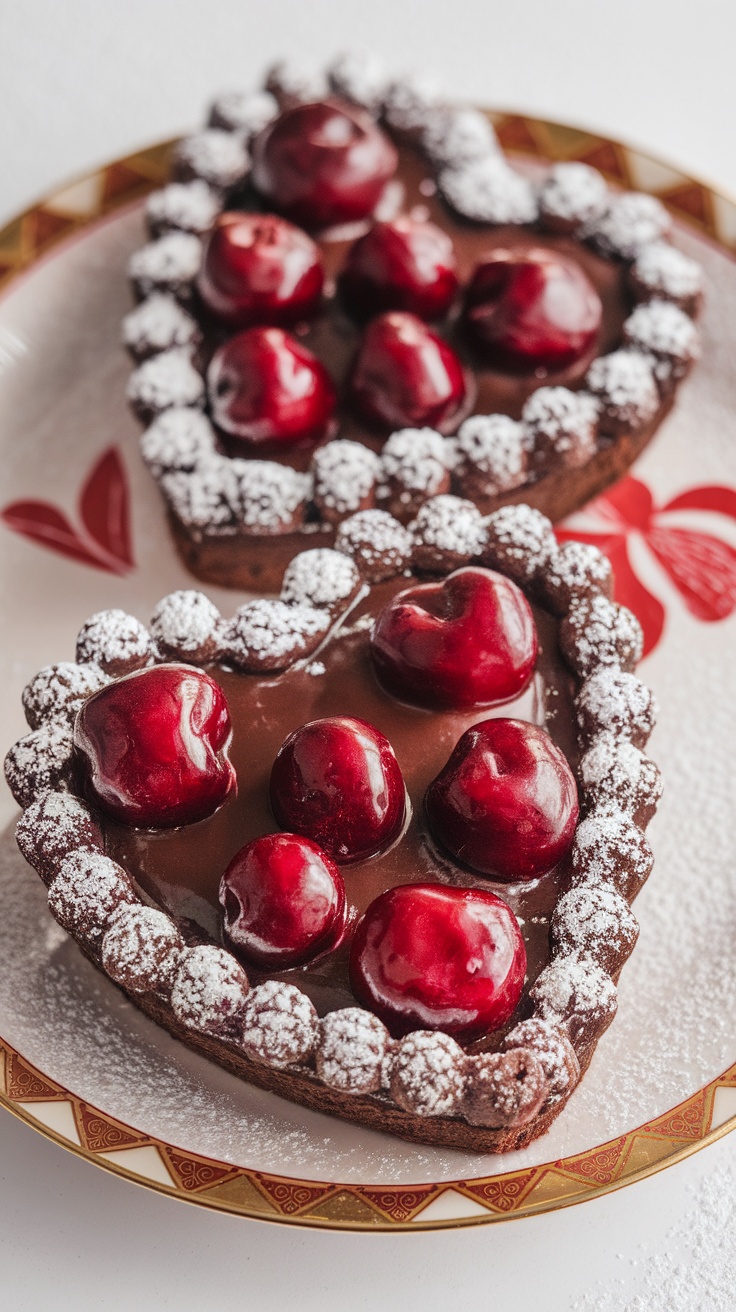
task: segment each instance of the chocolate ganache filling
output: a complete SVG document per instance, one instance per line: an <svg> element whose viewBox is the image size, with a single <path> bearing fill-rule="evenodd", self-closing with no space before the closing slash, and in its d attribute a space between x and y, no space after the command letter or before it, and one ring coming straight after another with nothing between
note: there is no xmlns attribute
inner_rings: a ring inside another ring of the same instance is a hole
<svg viewBox="0 0 736 1312"><path fill-rule="evenodd" d="M545 727L573 766L577 757L571 679L558 652L557 623L547 611L534 606L540 653L532 681L521 696L499 707L462 712L426 710L398 702L379 685L370 661L369 641L372 618L408 583L404 578L375 586L312 658L272 677L232 673L213 666L208 671L226 693L234 729L230 754L237 773L238 789L212 817L177 830L136 830L104 818L107 852L129 870L147 895L181 922L197 938L221 941L221 916L218 893L221 876L235 853L251 839L278 830L269 806L269 779L275 755L288 734L308 721L329 716L352 716L368 721L389 738L401 766L409 798L408 817L404 830L390 848L369 859L341 866L352 915L356 917L384 890L399 884L433 882L488 889L505 899L519 919L529 959L525 993L549 959L549 917L560 893L560 868L530 883L500 884L472 873L439 850L428 831L423 802L428 785L446 763L463 731L492 716L514 717ZM298 984L312 999L320 1014L356 1003L348 982L348 942L320 960L275 976ZM481 1041L481 1046L496 1046L501 1031Z"/></svg>

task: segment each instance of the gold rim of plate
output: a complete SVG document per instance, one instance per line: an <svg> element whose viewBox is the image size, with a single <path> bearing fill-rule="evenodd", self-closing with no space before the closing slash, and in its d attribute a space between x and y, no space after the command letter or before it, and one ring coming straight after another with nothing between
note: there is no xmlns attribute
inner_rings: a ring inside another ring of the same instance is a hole
<svg viewBox="0 0 736 1312"><path fill-rule="evenodd" d="M366 1185L296 1179L235 1166L185 1151L119 1121L83 1100L29 1063L14 1047L0 1038L0 1105L57 1144L104 1169L170 1197L254 1219L341 1230L392 1231L463 1227L528 1216L583 1202L652 1175L736 1129L736 1064L666 1113L606 1143L571 1157L493 1176L414 1185ZM504 150L543 161L582 161L598 169L615 185L656 195L676 216L733 257L736 253L736 199L637 148L570 126L511 113L489 112ZM0 229L0 290L43 258L54 246L143 196L166 179L174 141L165 142L112 162L73 181L35 203Z"/></svg>

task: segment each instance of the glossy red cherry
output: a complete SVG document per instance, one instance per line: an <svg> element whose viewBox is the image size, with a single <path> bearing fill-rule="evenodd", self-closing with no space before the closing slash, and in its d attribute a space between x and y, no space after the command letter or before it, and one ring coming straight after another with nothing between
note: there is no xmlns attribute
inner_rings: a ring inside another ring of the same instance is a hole
<svg viewBox="0 0 736 1312"><path fill-rule="evenodd" d="M349 981L358 1000L377 1014L397 1036L413 1029L441 1029L468 1041L503 1025L514 1012L522 991L526 968L526 952L518 921L508 906L491 892L426 884L394 886L375 899L357 925L351 947Z"/></svg>
<svg viewBox="0 0 736 1312"><path fill-rule="evenodd" d="M425 320L437 319L446 313L457 291L458 283L453 245L450 236L433 223L402 216L391 222L377 223L350 248L340 279L340 286L347 307L364 315L393 309L408 311Z"/></svg>
<svg viewBox="0 0 736 1312"><path fill-rule="evenodd" d="M231 861L220 882L219 898L223 911L223 933L227 944L260 967L283 969L303 964L336 947L345 933L347 903L343 879L334 862L311 840L294 834L280 833L260 837L245 845Z"/></svg>
<svg viewBox="0 0 736 1312"><path fill-rule="evenodd" d="M372 661L382 683L396 696L413 704L459 709L500 704L517 696L527 686L534 670L539 644L531 608L522 591L507 577L479 567L465 567L449 575L442 583L426 583L398 593L379 615L370 642Z"/></svg>
<svg viewBox="0 0 736 1312"><path fill-rule="evenodd" d="M286 738L275 759L270 779L270 794L273 813L280 827L309 837L340 863L364 859L389 846L403 827L406 803L403 776L389 741L378 730L363 720L342 716L308 722Z"/></svg>
<svg viewBox="0 0 736 1312"><path fill-rule="evenodd" d="M451 347L414 315L396 311L379 316L368 324L352 368L350 387L356 407L372 421L391 428L430 426L445 431L451 431L464 409L467 395L467 381L461 361Z"/></svg>
<svg viewBox="0 0 736 1312"><path fill-rule="evenodd" d="M478 723L463 734L443 770L429 786L425 799L426 814L433 834L454 857L480 873L506 881L531 880L554 868L572 845L578 814L578 797L574 776L564 755L544 730L520 720L497 718Z"/></svg>
<svg viewBox="0 0 736 1312"><path fill-rule="evenodd" d="M396 170L398 159L395 147L367 113L355 107L331 101L299 105L285 111L259 134L252 146L253 164L252 179L256 187L280 213L311 229L320 229L364 218L374 210L388 181Z"/></svg>
<svg viewBox="0 0 736 1312"><path fill-rule="evenodd" d="M276 216L256 213L226 212L219 216L206 238L197 286L202 300L215 316L232 326L245 327L256 324L289 326L313 314L319 303L322 292L324 276L317 246L303 230Z"/></svg>
<svg viewBox="0 0 736 1312"><path fill-rule="evenodd" d="M464 318L470 336L489 362L517 371L561 370L583 357L595 344L601 324L602 304L596 290L581 267L571 259L546 249L530 249L525 251L496 250L477 266L467 290Z"/></svg>
<svg viewBox="0 0 736 1312"><path fill-rule="evenodd" d="M335 388L329 373L315 356L294 338L279 328L251 328L235 336L218 349L212 357L207 376L208 392L214 421L222 430L252 446L270 443L287 445L316 443L325 435L335 409Z"/></svg>
<svg viewBox="0 0 736 1312"><path fill-rule="evenodd" d="M103 688L84 703L73 726L75 755L87 797L109 815L127 825L142 828L164 828L192 824L214 813L236 786L235 770L226 755L232 732L228 706L221 688L204 672L187 666L170 664L137 671Z"/></svg>

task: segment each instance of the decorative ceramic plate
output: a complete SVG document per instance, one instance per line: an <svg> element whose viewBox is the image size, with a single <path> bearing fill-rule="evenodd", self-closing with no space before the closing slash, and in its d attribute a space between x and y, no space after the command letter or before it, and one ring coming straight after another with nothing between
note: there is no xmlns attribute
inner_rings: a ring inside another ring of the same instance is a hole
<svg viewBox="0 0 736 1312"><path fill-rule="evenodd" d="M736 599L736 273L736 204L641 153L578 130L532 119L496 115L494 121L504 146L532 168L534 160L585 160L622 186L651 191L671 207L679 245L703 264L707 276L703 360L683 387L675 409L632 474L560 530L599 544L614 561L618 599L639 614L648 649L642 676L658 693L662 713L651 751L663 768L667 793L651 829L657 867L635 906L641 925L640 943L622 978L618 1019L601 1041L588 1075L548 1134L525 1150L502 1158L415 1146L304 1110L250 1087L189 1051L143 1017L83 957L48 915L42 883L28 871L14 844L15 807L5 790L0 807L0 1102L62 1145L103 1167L176 1197L250 1217L338 1228L403 1229L470 1224L531 1214L591 1198L673 1163L736 1126L736 1037L733 1020L736 913L733 744L736 739L733 657ZM0 748L4 752L23 730L20 689L42 664L73 657L75 635L83 619L102 607L120 606L146 619L162 594L190 584L171 544L156 490L138 457L138 428L123 400L129 363L119 343L119 322L130 302L124 265L143 235L141 198L166 175L169 144L111 164L31 208L0 233L0 425L3 630L0 639ZM211 592L232 610L234 598Z"/></svg>

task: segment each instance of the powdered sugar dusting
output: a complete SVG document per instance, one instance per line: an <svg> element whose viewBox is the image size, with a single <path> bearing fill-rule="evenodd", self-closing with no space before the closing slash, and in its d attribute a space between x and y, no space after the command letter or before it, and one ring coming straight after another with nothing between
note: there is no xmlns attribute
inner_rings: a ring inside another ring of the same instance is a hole
<svg viewBox="0 0 736 1312"><path fill-rule="evenodd" d="M200 466L211 466L216 454L214 430L208 418L200 410L189 407L172 407L158 416L141 436L141 452L144 460L154 474L159 477L169 471L189 472Z"/></svg>
<svg viewBox="0 0 736 1312"><path fill-rule="evenodd" d="M392 1046L387 1029L378 1018L361 1008L353 1007L329 1013L320 1023L320 1039L316 1056L317 1072L328 1086L348 1093L363 1094L377 1090L381 1084L381 1069L387 1052Z"/></svg>
<svg viewBox="0 0 736 1312"><path fill-rule="evenodd" d="M653 695L647 686L633 674L620 671L614 666L608 666L593 673L580 688L576 701L579 725L584 732L590 736L602 731L630 738L639 747L645 744L656 720L657 706Z"/></svg>
<svg viewBox="0 0 736 1312"><path fill-rule="evenodd" d="M392 1065L391 1091L397 1103L406 1109L422 1116L443 1116L455 1114L465 1091L467 1059L462 1049L450 1036L441 1032L415 1031L401 1040Z"/></svg>
<svg viewBox="0 0 736 1312"><path fill-rule="evenodd" d="M406 428L393 433L385 443L382 454L383 475L409 494L417 492L429 497L439 491L446 479L450 458L449 444L438 432L429 428L416 429Z"/></svg>
<svg viewBox="0 0 736 1312"><path fill-rule="evenodd" d="M310 1054L318 1041L319 1025L317 1014L309 998L295 986L269 979L252 991L245 1009L242 1037L242 1043L246 1053L256 1059L278 1067L282 1067L303 1062Z"/></svg>
<svg viewBox="0 0 736 1312"><path fill-rule="evenodd" d="M353 561L343 553L326 548L316 548L299 554L290 562L284 576L281 593L282 600L311 606L333 608L345 603L352 597L360 583L360 575Z"/></svg>
<svg viewBox="0 0 736 1312"><path fill-rule="evenodd" d="M183 951L175 976L171 993L171 1003L175 1016L186 1027L221 1038L234 1040L240 1037L249 987L246 974L231 955L223 949L210 945L200 945Z"/></svg>
<svg viewBox="0 0 736 1312"><path fill-rule="evenodd" d="M174 349L162 352L147 360L131 373L127 386L127 396L130 402L145 415L152 417L170 407L200 406L204 404L204 380L192 363L190 352L185 349Z"/></svg>
<svg viewBox="0 0 736 1312"><path fill-rule="evenodd" d="M216 643L215 635L220 621L220 613L206 595L196 590L180 590L169 595L161 600L154 610L151 621L151 633L164 650L172 652L184 659L188 656L193 658L214 656Z"/></svg>
<svg viewBox="0 0 736 1312"><path fill-rule="evenodd" d="M439 106L429 115L421 133L421 145L436 166L454 168L490 158L501 159L500 150L495 133L489 121L481 111L469 107Z"/></svg>
<svg viewBox="0 0 736 1312"><path fill-rule="evenodd" d="M19 740L11 747L5 758L5 777L16 801L25 808L42 793L49 789L56 789L69 783L72 763L72 740L70 727L62 722L52 720Z"/></svg>
<svg viewBox="0 0 736 1312"><path fill-rule="evenodd" d="M222 207L221 197L199 178L187 183L174 182L149 194L146 203L146 216L153 235L158 235L171 230L178 230L203 236L211 226Z"/></svg>
<svg viewBox="0 0 736 1312"><path fill-rule="evenodd" d="M618 428L628 428L635 431L653 418L659 403L659 394L650 361L647 356L636 350L620 349L606 356L600 357L593 362L586 376L585 383L589 390L601 399L604 409L604 419Z"/></svg>
<svg viewBox="0 0 736 1312"><path fill-rule="evenodd" d="M76 649L76 660L81 663L94 662L110 675L115 676L146 665L154 658L154 648L149 632L137 618L117 608L94 613L83 625L77 638Z"/></svg>
<svg viewBox="0 0 736 1312"><path fill-rule="evenodd" d="M336 549L352 557L363 575L370 582L378 582L398 575L405 569L410 559L412 547L411 535L401 523L385 511L370 509L349 517L339 526L335 543Z"/></svg>
<svg viewBox="0 0 736 1312"><path fill-rule="evenodd" d="M638 934L638 923L626 900L612 888L588 886L571 889L560 898L552 918L552 943L556 950L565 953L583 952L607 970L614 970L621 966L634 947Z"/></svg>
<svg viewBox="0 0 736 1312"><path fill-rule="evenodd" d="M102 941L101 955L104 969L121 986L134 992L152 991L165 995L169 993L179 964L183 941L171 920L161 911L138 904L121 906L115 913Z"/></svg>
<svg viewBox="0 0 736 1312"><path fill-rule="evenodd" d="M525 224L534 222L538 213L537 199L532 184L508 166L502 158L487 157L462 166L442 169L438 180L443 196L456 211L465 217L476 221L497 224Z"/></svg>
<svg viewBox="0 0 736 1312"><path fill-rule="evenodd" d="M624 338L639 349L652 352L655 356L671 361L676 367L677 374L682 374L700 355L700 338L698 330L691 318L677 306L666 300L653 299L647 303L638 306L623 324Z"/></svg>
<svg viewBox="0 0 736 1312"><path fill-rule="evenodd" d="M454 474L463 491L489 496L512 489L523 484L527 475L527 463L524 426L505 415L475 415L464 421L460 428L455 442L457 457Z"/></svg>
<svg viewBox="0 0 736 1312"><path fill-rule="evenodd" d="M265 461L231 460L230 464L237 481L240 497L240 504L238 518L245 528L254 531L275 533L287 531L294 526L295 517L300 516L311 493L311 477L275 462Z"/></svg>
<svg viewBox="0 0 736 1312"><path fill-rule="evenodd" d="M139 295L145 297L157 291L168 291L177 295L188 294L190 286L197 274L201 263L202 245L198 237L190 233L172 231L134 252L128 264L128 273Z"/></svg>
<svg viewBox="0 0 736 1312"><path fill-rule="evenodd" d="M200 331L195 319L170 295L155 293L140 304L124 318L122 328L123 342L136 358L142 360L151 355L174 348L191 347L199 341Z"/></svg>
<svg viewBox="0 0 736 1312"><path fill-rule="evenodd" d="M222 189L230 189L246 177L250 164L250 157L244 141L237 134L213 128L209 128L185 138L175 148L173 167L179 177L202 179L211 186Z"/></svg>
<svg viewBox="0 0 736 1312"><path fill-rule="evenodd" d="M266 91L235 92L224 92L216 98L211 107L210 116L211 126L229 131L242 133L248 142L271 122L278 114L278 103L273 95Z"/></svg>
<svg viewBox="0 0 736 1312"><path fill-rule="evenodd" d="M518 580L530 580L542 571L556 550L556 542L550 521L537 510L524 504L502 506L486 518L487 543L484 550L484 561L492 568L499 568Z"/></svg>
<svg viewBox="0 0 736 1312"><path fill-rule="evenodd" d="M539 202L542 219L548 221L550 225L570 230L596 219L605 209L608 199L608 189L604 178L597 170L583 163L570 162L557 164L551 169L540 191Z"/></svg>
<svg viewBox="0 0 736 1312"><path fill-rule="evenodd" d="M62 662L44 668L38 672L24 690L22 696L23 706L29 726L35 730L46 720L58 720L70 725L79 708L87 698L109 682L108 677L97 664L79 665L73 662Z"/></svg>
<svg viewBox="0 0 736 1312"><path fill-rule="evenodd" d="M381 465L378 455L369 448L359 443L337 438L315 451L312 463L315 502L323 511L334 512L340 516L358 510L365 499L371 496L379 477Z"/></svg>
<svg viewBox="0 0 736 1312"><path fill-rule="evenodd" d="M328 630L330 619L329 612L306 605L290 604L281 600L262 599L248 603L240 608L234 617L223 629L223 644L228 658L240 668L274 670L285 667L300 656L309 654Z"/></svg>
<svg viewBox="0 0 736 1312"><path fill-rule="evenodd" d="M632 267L631 273L639 289L652 296L660 296L686 305L694 303L701 293L703 284L703 271L698 263L665 241L653 241L641 249Z"/></svg>
<svg viewBox="0 0 736 1312"><path fill-rule="evenodd" d="M454 567L479 555L485 541L485 529L482 517L476 506L471 502L452 495L441 495L428 500L420 509L416 518L409 527L414 543L414 557L417 567L435 570Z"/></svg>
<svg viewBox="0 0 736 1312"><path fill-rule="evenodd" d="M95 947L99 944L113 914L122 904L137 902L131 882L124 870L104 854L94 851L73 852L64 859L50 887L48 901L49 909L62 927L83 943Z"/></svg>
<svg viewBox="0 0 736 1312"><path fill-rule="evenodd" d="M614 198L601 216L586 227L585 236L605 254L618 256L626 260L633 260L646 245L671 233L672 220L664 205L654 197L643 193L631 192Z"/></svg>

